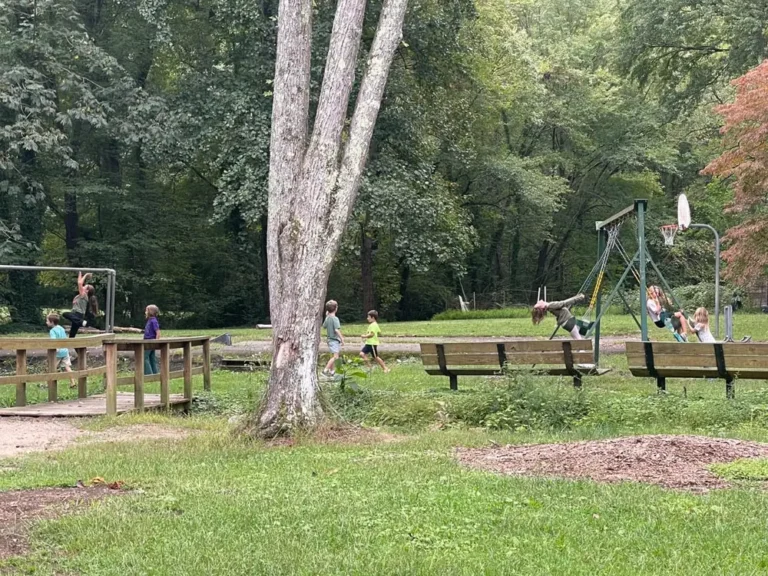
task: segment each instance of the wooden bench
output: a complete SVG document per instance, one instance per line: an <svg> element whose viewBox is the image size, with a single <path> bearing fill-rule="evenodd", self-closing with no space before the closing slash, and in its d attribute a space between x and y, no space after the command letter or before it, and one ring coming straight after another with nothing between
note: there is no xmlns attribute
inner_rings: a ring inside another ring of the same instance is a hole
<svg viewBox="0 0 768 576"><path fill-rule="evenodd" d="M485 376L501 374L504 368L515 367L530 370L539 374L572 376L575 387L580 387L583 375L602 375L610 370L594 367L592 340L572 340L540 341L519 341L472 343L421 343L421 356L426 372L431 375L441 375L449 378L451 390L458 390L458 376L477 375Z"/></svg>
<svg viewBox="0 0 768 576"><path fill-rule="evenodd" d="M726 398L734 398L734 380L738 378L745 379L768 379L768 344L750 343L746 344L734 343L678 343L656 342L626 342L628 366L633 376L655 378L660 392L666 391L666 378L713 378L726 380Z"/></svg>

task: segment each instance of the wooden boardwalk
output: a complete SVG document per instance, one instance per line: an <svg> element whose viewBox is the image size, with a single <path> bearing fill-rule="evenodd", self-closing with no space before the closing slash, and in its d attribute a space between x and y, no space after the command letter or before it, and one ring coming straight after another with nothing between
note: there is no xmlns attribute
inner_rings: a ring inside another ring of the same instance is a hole
<svg viewBox="0 0 768 576"><path fill-rule="evenodd" d="M0 417L81 417L102 416L107 414L106 395L102 394L79 399L56 402L47 402L18 407L0 408ZM133 393L117 392L117 413L127 413L135 410ZM145 410L157 410L162 409L160 394L144 394L144 401ZM172 408L181 407L188 402L183 395L171 394L169 400Z"/></svg>

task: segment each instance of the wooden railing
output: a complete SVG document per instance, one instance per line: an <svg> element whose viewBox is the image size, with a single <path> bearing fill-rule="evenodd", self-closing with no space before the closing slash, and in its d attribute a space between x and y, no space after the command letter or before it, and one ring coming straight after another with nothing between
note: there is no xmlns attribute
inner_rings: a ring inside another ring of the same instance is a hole
<svg viewBox="0 0 768 576"><path fill-rule="evenodd" d="M192 399L192 376L203 374L204 390L210 390L211 376L210 337L197 337L189 338L181 337L150 340L139 340L117 339L104 342L107 371L107 414L116 414L117 400L117 386L134 384L134 406L136 410L143 411L145 402L144 393L144 384L154 382L160 382L161 405L166 409L172 405L168 386L171 379L184 378L183 404L188 406ZM134 354L134 374L117 378L116 360L118 352L127 352ZM159 374L146 376L144 372L144 351L159 350ZM183 370L170 371L171 350L182 349ZM191 349L198 346L202 348L203 365L193 368L192 363L193 354Z"/></svg>
<svg viewBox="0 0 768 576"><path fill-rule="evenodd" d="M160 402L162 407L169 408L173 404L181 404L188 408L192 399L192 376L203 374L204 390L210 390L211 382L210 337L170 338L151 340L116 339L113 335L101 335L62 340L43 338L0 338L0 350L14 350L16 354L15 374L10 376L0 376L0 385L16 385L16 406L26 406L26 383L48 382L48 402L57 402L58 379L77 379L79 398L87 398L88 376L103 376L106 382L106 414L113 415L117 414L117 387L121 385L134 384L134 408L143 412L145 405L144 384L154 382L160 382ZM76 368L70 373L57 371L56 350L67 347L74 348L77 354ZM42 374L28 374L27 351L47 351L47 372ZM132 352L134 356L134 374L118 378L118 352ZM159 375L144 375L144 351L159 350ZM106 365L88 369L87 364L88 348L103 347ZM184 378L183 400L172 402L169 390L169 381L177 378ZM182 349L182 370L170 371L171 352L175 349ZM192 367L193 347L202 347L202 366Z"/></svg>
<svg viewBox="0 0 768 576"><path fill-rule="evenodd" d="M26 406L26 383L47 382L48 386L48 401L53 402L57 401L57 392L58 380L66 378L76 378L78 383L78 398L85 398L87 394L88 376L106 375L106 366L87 369L87 348L102 347L107 337L101 335L62 340L47 338L0 338L0 350L14 350L16 354L15 376L0 376L0 385L16 385L16 406ZM73 346L77 355L77 361L72 373L57 372L57 360L56 355L57 349ZM47 351L47 372L42 374L28 374L27 357L28 351Z"/></svg>

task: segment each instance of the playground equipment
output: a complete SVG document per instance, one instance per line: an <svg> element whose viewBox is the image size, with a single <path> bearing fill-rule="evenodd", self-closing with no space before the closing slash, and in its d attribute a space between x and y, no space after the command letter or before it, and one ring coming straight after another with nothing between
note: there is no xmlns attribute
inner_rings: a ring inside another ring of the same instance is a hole
<svg viewBox="0 0 768 576"><path fill-rule="evenodd" d="M644 199L636 199L633 204L602 221L595 222L598 235L598 260L579 291L585 294L592 287L587 310L583 317L578 322L582 335L588 338L594 336L594 362L599 363L600 347L600 331L602 317L618 294L640 329L643 342L648 340L648 323L646 305L640 305L640 320L635 314L621 291L621 287L631 272L640 287L641 301L648 292L647 279L647 264L650 263L668 297L676 308L682 308L669 285L648 251L645 238L645 220L648 202ZM618 253L624 261L625 269L605 301L601 300L604 280L610 277L607 265L613 252ZM622 228L629 220L634 220L638 250L631 257L622 244L619 236ZM685 218L680 223L686 226Z"/></svg>
<svg viewBox="0 0 768 576"><path fill-rule="evenodd" d="M115 289L116 283L116 271L108 268L81 268L65 267L43 266L1 265L0 265L0 271L54 271L63 272L103 274L107 275L107 289L105 301L105 331L109 333L114 332Z"/></svg>

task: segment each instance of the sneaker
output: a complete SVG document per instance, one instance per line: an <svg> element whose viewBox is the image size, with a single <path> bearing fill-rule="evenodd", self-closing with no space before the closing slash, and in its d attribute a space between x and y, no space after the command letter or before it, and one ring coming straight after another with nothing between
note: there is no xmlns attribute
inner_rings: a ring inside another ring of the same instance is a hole
<svg viewBox="0 0 768 576"><path fill-rule="evenodd" d="M741 341L743 343L747 343L752 341L751 336L745 336Z"/></svg>

